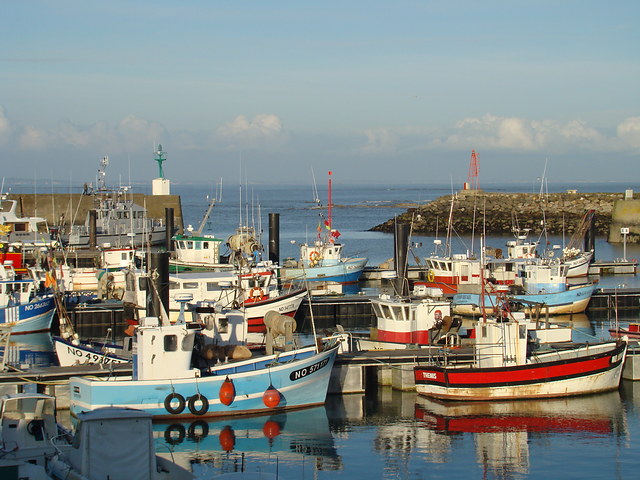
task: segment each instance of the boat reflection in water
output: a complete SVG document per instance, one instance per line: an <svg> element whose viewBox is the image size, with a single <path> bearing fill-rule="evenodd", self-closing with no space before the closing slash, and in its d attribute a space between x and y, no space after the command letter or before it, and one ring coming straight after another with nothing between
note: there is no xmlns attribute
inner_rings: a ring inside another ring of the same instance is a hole
<svg viewBox="0 0 640 480"><path fill-rule="evenodd" d="M591 439L595 437L618 437L626 435L626 423L623 416L624 411L619 391L595 395L544 400L485 402L444 402L419 396L416 397L415 418L430 432L442 438L427 435L442 453L443 444L452 447L455 437L466 434L473 434L477 463L483 466L484 471L499 476L509 471L512 475L527 474L531 466L529 448L536 444L536 439L546 442L548 438L566 435L576 442L581 436ZM421 446L432 452L427 443L420 442Z"/></svg>
<svg viewBox="0 0 640 480"><path fill-rule="evenodd" d="M57 365L57 359L54 349L50 332L42 332L20 335L14 335L10 337L9 345L5 357L5 362L10 365L17 367L31 366L42 367ZM0 355L4 354L4 343L0 347Z"/></svg>
<svg viewBox="0 0 640 480"><path fill-rule="evenodd" d="M222 420L193 419L189 421L169 423L154 423L154 435L157 454L171 460L194 473L207 475L237 472L258 472L276 474L285 470L298 473L306 471L325 470L332 471L341 469L341 460L337 453L329 426L326 410L323 406L260 416L232 417Z"/></svg>

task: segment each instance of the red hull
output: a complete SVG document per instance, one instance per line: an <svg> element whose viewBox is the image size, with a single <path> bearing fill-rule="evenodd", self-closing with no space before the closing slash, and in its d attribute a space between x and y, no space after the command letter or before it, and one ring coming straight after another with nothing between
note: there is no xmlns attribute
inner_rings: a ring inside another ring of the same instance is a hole
<svg viewBox="0 0 640 480"><path fill-rule="evenodd" d="M416 366L414 369L415 385L432 385L441 387L467 389L471 391L479 391L497 387L510 387L526 385L551 383L573 378L585 377L617 368L622 360L627 344L621 343L614 349L604 352L582 357L540 363L506 367L484 368L452 368L432 366Z"/></svg>

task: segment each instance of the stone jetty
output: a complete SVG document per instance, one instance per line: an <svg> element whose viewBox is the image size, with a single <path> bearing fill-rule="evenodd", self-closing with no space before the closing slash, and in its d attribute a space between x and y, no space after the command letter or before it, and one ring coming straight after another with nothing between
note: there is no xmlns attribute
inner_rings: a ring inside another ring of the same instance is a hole
<svg viewBox="0 0 640 480"><path fill-rule="evenodd" d="M511 235L514 227L522 229L528 228L533 232L540 232L544 223L549 234L562 234L571 235L578 227L585 212L589 210L595 210L594 222L596 235L608 235L611 223L614 204L623 198L623 193L580 193L576 192L541 194L523 193L498 193L468 190L464 190L454 195L453 202L452 225L457 234L468 234L484 230L493 235ZM413 234L444 235L447 229L452 202L452 195L445 195L428 204L411 206L405 213L399 216L399 221L412 225ZM393 232L394 218L374 227L371 231Z"/></svg>

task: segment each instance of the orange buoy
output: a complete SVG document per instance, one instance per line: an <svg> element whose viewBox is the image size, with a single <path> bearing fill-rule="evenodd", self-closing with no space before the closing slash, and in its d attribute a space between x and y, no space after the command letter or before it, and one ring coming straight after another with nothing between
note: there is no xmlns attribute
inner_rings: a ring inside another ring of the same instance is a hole
<svg viewBox="0 0 640 480"><path fill-rule="evenodd" d="M227 425L221 430L219 437L220 444L224 451L228 452L232 451L235 445L235 434L232 428Z"/></svg>
<svg viewBox="0 0 640 480"><path fill-rule="evenodd" d="M267 420L263 426L263 433L265 437L271 440L280 434L280 426L278 422L271 420Z"/></svg>
<svg viewBox="0 0 640 480"><path fill-rule="evenodd" d="M268 389L264 392L263 397L263 403L269 408L273 408L277 407L280 402L281 398L280 392L271 385L270 385Z"/></svg>
<svg viewBox="0 0 640 480"><path fill-rule="evenodd" d="M235 397L235 388L232 380L227 376L225 380L221 386L219 392L219 398L222 403L228 406L232 403Z"/></svg>

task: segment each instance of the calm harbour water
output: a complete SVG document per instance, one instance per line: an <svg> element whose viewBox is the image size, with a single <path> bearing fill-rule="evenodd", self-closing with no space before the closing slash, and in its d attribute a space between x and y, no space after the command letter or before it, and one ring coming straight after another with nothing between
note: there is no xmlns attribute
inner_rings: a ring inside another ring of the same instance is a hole
<svg viewBox="0 0 640 480"><path fill-rule="evenodd" d="M200 478L215 478L216 474L241 471L277 474L284 479L363 478L380 479L481 478L513 479L582 478L636 478L640 465L638 433L640 429L640 383L624 381L620 391L591 396L540 401L461 403L443 404L409 393L384 388L368 395L355 394L329 397L324 407L271 416L229 419L201 424L155 424L156 452L192 470ZM184 437L177 435L183 427L186 433Z"/></svg>
<svg viewBox="0 0 640 480"><path fill-rule="evenodd" d="M279 474L282 479L362 478L381 479L466 478L581 478L637 478L640 467L640 383L624 381L619 391L594 396L555 400L473 404L441 404L387 388L374 390L365 395L329 396L326 406L277 415L183 424L155 424L156 452L192 469L198 478L207 479L221 473L239 471ZM349 186L334 182L334 224L349 256L367 256L374 266L393 256L393 235L367 231L406 209L389 206L401 202L425 202L451 192L447 186ZM268 212L280 213L281 258L297 256L296 247L290 242L313 240L318 223L318 210L313 209L313 194L310 186L254 186L244 190L242 216L268 233ZM214 209L205 231L225 240L240 223L240 196L238 187L225 187L223 199ZM214 190L211 186L172 185L172 193L181 195L185 223L198 226L208 204L206 196ZM579 339L605 338L614 318L612 312L576 318L575 326ZM51 346L47 335L22 338L36 350L21 360L37 364ZM604 261L622 257L623 245L609 245L604 238L597 238L596 256ZM637 276L602 277L600 284L640 286ZM423 244L413 252L419 259L432 253L433 237L417 237L412 240ZM593 185L579 186L582 191L621 191L638 185ZM495 185L494 191L536 191L532 185L519 188ZM510 236L488 238L488 245L502 248ZM640 246L627 245L627 258L640 258ZM638 320L638 310L618 314L621 321ZM467 238L453 247L459 251L470 247ZM321 186L319 195L326 204L326 186ZM554 191L563 191L576 185L557 185ZM550 243L562 243L562 238L554 237Z"/></svg>

